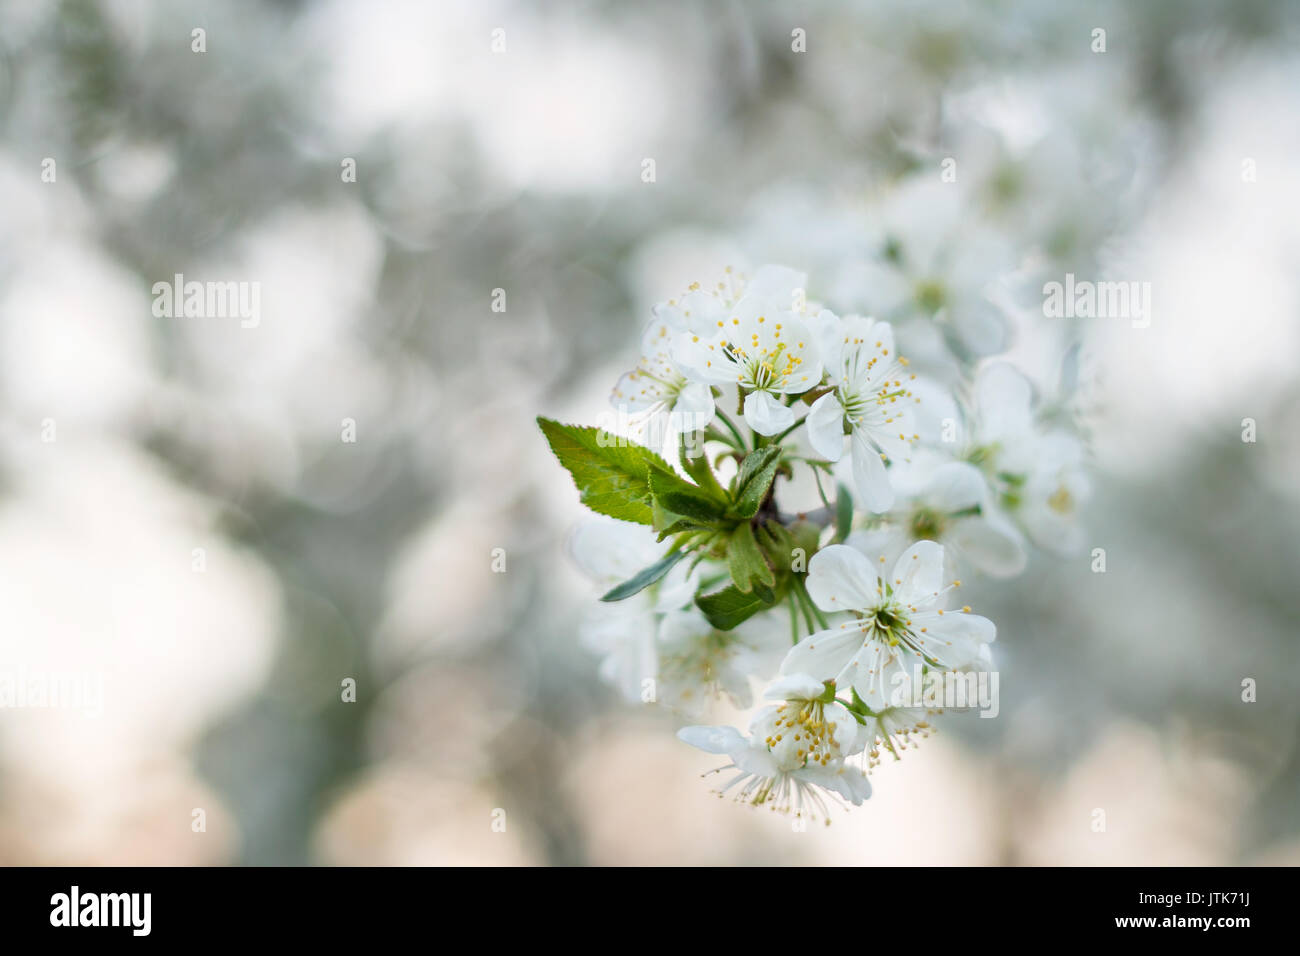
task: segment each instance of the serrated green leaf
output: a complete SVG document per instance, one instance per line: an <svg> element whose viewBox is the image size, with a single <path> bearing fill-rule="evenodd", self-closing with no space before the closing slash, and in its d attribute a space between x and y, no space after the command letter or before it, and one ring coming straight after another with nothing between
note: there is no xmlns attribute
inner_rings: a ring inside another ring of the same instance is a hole
<svg viewBox="0 0 1300 956"><path fill-rule="evenodd" d="M663 558L639 572L634 577L612 589L599 599L604 602L611 602L623 600L636 594L663 578L676 564L686 556L687 551L680 550L671 552Z"/></svg>
<svg viewBox="0 0 1300 956"><path fill-rule="evenodd" d="M733 531L728 543L728 566L732 581L737 589L745 593L751 593L758 586L764 586L768 593L775 584L775 577L755 539L753 528L748 522L743 522Z"/></svg>
<svg viewBox="0 0 1300 956"><path fill-rule="evenodd" d="M756 514L772 483L780 460L781 450L780 446L769 446L747 455L738 473L734 499L733 512L741 517L750 518Z"/></svg>
<svg viewBox="0 0 1300 956"><path fill-rule="evenodd" d="M716 523L725 516L725 505L709 496L696 486L685 481L674 473L661 473L653 470L649 475L649 486L654 499L663 510L705 525Z"/></svg>
<svg viewBox="0 0 1300 956"><path fill-rule="evenodd" d="M772 606L775 601L775 596L771 591L767 592L772 599L766 601L756 592L747 594L740 591L733 585L711 594L696 594L695 603L714 627L720 630L731 630L756 613Z"/></svg>
<svg viewBox="0 0 1300 956"><path fill-rule="evenodd" d="M648 525L653 523L652 494L647 477L651 474L674 474L666 462L651 450L593 427L566 425L540 416L537 421L557 459L571 474L580 493L580 501L593 511L620 519Z"/></svg>

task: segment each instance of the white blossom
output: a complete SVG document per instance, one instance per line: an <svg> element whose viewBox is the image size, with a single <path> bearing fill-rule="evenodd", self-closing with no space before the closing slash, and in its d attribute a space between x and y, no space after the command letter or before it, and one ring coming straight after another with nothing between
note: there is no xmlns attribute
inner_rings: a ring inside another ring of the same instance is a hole
<svg viewBox="0 0 1300 956"><path fill-rule="evenodd" d="M846 707L833 699L827 702L825 684L801 673L782 678L769 687L764 696L783 702L763 709L752 720L748 736L729 726L690 726L679 731L678 738L706 752L727 755L732 761L718 771L737 771L718 791L724 795L731 794L739 801L814 818L827 818L826 796L859 805L870 796L871 786L860 768L846 764L846 758L862 751L869 737Z"/></svg>
<svg viewBox="0 0 1300 956"><path fill-rule="evenodd" d="M918 436L915 432L911 405L916 401L905 381L913 377L906 370L906 361L897 355L891 325L858 316L840 320L825 310L817 318L820 340L832 390L815 401L807 418L808 439L818 453L833 463L842 457L846 429L850 437L855 488L866 508L877 513L888 510L895 501L885 462L886 458L903 459Z"/></svg>
<svg viewBox="0 0 1300 956"><path fill-rule="evenodd" d="M852 687L869 708L877 712L892 704L891 693L908 687L910 662L918 660L931 667L960 668L977 658L980 646L995 640L996 629L990 620L970 613L966 606L956 613L945 610L945 596L951 588L942 586L943 547L930 541L920 541L901 556L888 577L882 576L865 556L851 547L836 544L823 549L811 559L806 584L809 595L821 610L851 612L854 619L808 636L789 651L782 665L782 674L808 674L820 680L833 680L838 688Z"/></svg>

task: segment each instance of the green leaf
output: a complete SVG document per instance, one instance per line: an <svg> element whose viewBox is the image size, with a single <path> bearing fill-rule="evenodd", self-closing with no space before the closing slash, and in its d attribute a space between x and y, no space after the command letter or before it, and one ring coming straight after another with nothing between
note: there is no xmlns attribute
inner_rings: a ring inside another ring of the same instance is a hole
<svg viewBox="0 0 1300 956"><path fill-rule="evenodd" d="M651 470L648 483L654 500L663 510L706 526L722 520L725 515L725 504L715 500L700 489L671 472L663 473Z"/></svg>
<svg viewBox="0 0 1300 956"><path fill-rule="evenodd" d="M737 589L745 593L750 593L758 586L763 586L768 590L775 586L775 577L755 538L753 529L748 522L743 522L733 532L728 543L728 565L732 581Z"/></svg>
<svg viewBox="0 0 1300 956"><path fill-rule="evenodd" d="M851 530L853 515L853 503L851 495L847 488L842 484L837 484L835 533L834 542L843 542L847 537Z"/></svg>
<svg viewBox="0 0 1300 956"><path fill-rule="evenodd" d="M756 514L772 483L779 463L782 451L779 446L769 446L749 454L742 464L738 474L734 499L734 512L741 517L750 518Z"/></svg>
<svg viewBox="0 0 1300 956"><path fill-rule="evenodd" d="M711 624L719 630L731 630L754 614L775 604L775 595L770 589L762 589L766 594L760 594L759 588L748 594L741 592L733 585L711 594L697 594L695 602Z"/></svg>
<svg viewBox="0 0 1300 956"><path fill-rule="evenodd" d="M616 518L648 525L653 523L652 494L649 483L649 474L674 474L666 462L651 450L593 427L566 425L540 416L537 421L557 459L571 474L580 493L580 501L592 510Z"/></svg>
<svg viewBox="0 0 1300 956"><path fill-rule="evenodd" d="M801 546L794 538L790 531L776 521L768 521L758 529L757 540L767 556L771 566L781 575L791 571L795 548ZM805 561L807 555L805 549Z"/></svg>
<svg viewBox="0 0 1300 956"><path fill-rule="evenodd" d="M601 597L600 601L611 602L623 600L636 594L661 579L688 553L684 550L678 550L670 553L663 558L639 572L634 577L612 589Z"/></svg>
<svg viewBox="0 0 1300 956"><path fill-rule="evenodd" d="M705 494L723 504L730 503L727 494L718 481L709 465L708 458L702 446L698 449L701 453L698 457L689 457L687 453L687 437L683 434L679 440L679 457L683 468Z"/></svg>
<svg viewBox="0 0 1300 956"><path fill-rule="evenodd" d="M705 530L703 526L691 520L679 517L659 508L656 512L654 528L658 532L657 541L661 542L671 536L685 532L691 532Z"/></svg>

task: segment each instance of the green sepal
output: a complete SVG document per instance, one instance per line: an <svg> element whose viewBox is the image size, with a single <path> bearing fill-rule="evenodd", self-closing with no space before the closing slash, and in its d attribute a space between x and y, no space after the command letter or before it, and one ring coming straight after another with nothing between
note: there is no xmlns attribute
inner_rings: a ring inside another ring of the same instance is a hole
<svg viewBox="0 0 1300 956"><path fill-rule="evenodd" d="M733 513L743 518L752 518L758 511L770 488L780 461L782 450L779 446L768 446L748 454L741 466L737 476L732 509Z"/></svg>

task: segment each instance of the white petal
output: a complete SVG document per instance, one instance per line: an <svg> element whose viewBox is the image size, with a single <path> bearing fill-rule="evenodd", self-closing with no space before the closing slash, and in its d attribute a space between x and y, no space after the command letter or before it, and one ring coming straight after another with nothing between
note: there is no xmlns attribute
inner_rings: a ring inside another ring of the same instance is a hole
<svg viewBox="0 0 1300 956"><path fill-rule="evenodd" d="M879 712L894 704L894 695L905 692L910 685L910 677L905 666L905 659L899 651L876 640L867 641L860 655L850 661L844 672L844 682L851 684L863 701L874 711Z"/></svg>
<svg viewBox="0 0 1300 956"><path fill-rule="evenodd" d="M954 522L946 536L958 552L980 570L994 577L1006 578L1020 574L1027 565L1027 552L1023 537L1018 530L1003 518L990 515L982 515L959 519Z"/></svg>
<svg viewBox="0 0 1300 956"><path fill-rule="evenodd" d="M605 654L599 666L600 678L616 687L628 702L640 701L644 680L657 678L658 664L655 617L637 596L614 605L599 603L591 607L579 630L579 638L585 645Z"/></svg>
<svg viewBox="0 0 1300 956"><path fill-rule="evenodd" d="M671 649L694 643L698 639L711 633L712 627L696 607L684 610L676 610L665 613L658 629L657 637L659 642Z"/></svg>
<svg viewBox="0 0 1300 956"><path fill-rule="evenodd" d="M728 753L743 776L750 775L766 778L774 778L780 776L783 772L774 758L764 745L755 746L751 745L734 752Z"/></svg>
<svg viewBox="0 0 1300 956"><path fill-rule="evenodd" d="M824 706L824 718L830 731L836 736L837 743L846 757L855 752L854 748L857 742L857 730L859 725L853 716L845 706L837 702L832 702Z"/></svg>
<svg viewBox="0 0 1300 956"><path fill-rule="evenodd" d="M981 653L981 647L995 640L996 628L992 621L981 616L957 611L947 611L941 614L936 611L915 614L912 619L913 630L917 636L917 642L926 653L947 668L961 668L978 661Z"/></svg>
<svg viewBox="0 0 1300 956"><path fill-rule="evenodd" d="M975 401L980 417L980 434L986 440L1016 438L1029 431L1032 425L1032 389L1028 381L1012 365L999 362L988 366L979 373L975 383Z"/></svg>
<svg viewBox="0 0 1300 956"><path fill-rule="evenodd" d="M887 415L887 421L881 420L875 424L867 426L869 430L867 434L893 462L904 461L910 457L912 449L912 439L916 433L915 416L911 408L905 404L900 406L890 406Z"/></svg>
<svg viewBox="0 0 1300 956"><path fill-rule="evenodd" d="M602 517L585 520L572 530L569 540L569 550L576 564L596 583L607 588L628 579L656 560L656 554L663 550L656 542L654 533L644 526Z"/></svg>
<svg viewBox="0 0 1300 956"><path fill-rule="evenodd" d="M662 384L646 376L642 369L635 369L622 375L611 392L610 402L612 406L629 414L634 414L645 410L662 401L664 389Z"/></svg>
<svg viewBox="0 0 1300 956"><path fill-rule="evenodd" d="M712 295L701 290L689 292L680 301L679 307L684 329L703 336L712 336L718 329L717 323L725 318L726 312L725 305L719 297Z"/></svg>
<svg viewBox="0 0 1300 956"><path fill-rule="evenodd" d="M782 674L804 674L820 680L835 679L847 663L863 646L863 634L857 626L851 626L843 629L837 628L814 633L790 649L781 667Z"/></svg>
<svg viewBox="0 0 1300 956"><path fill-rule="evenodd" d="M643 331L641 339L642 355L653 355L667 351L674 337L687 329L686 321L678 307L661 302L652 309L654 317Z"/></svg>
<svg viewBox="0 0 1300 956"><path fill-rule="evenodd" d="M852 459L854 482L860 503L868 510L875 513L887 512L894 504L894 495L886 467L879 454L867 441L859 430L855 430L852 443Z"/></svg>
<svg viewBox="0 0 1300 956"><path fill-rule="evenodd" d="M880 575L891 569L898 556L912 543L912 538L904 527L895 524L868 530L860 529L852 531L845 540L845 544L860 552L873 562L872 567L880 569Z"/></svg>
<svg viewBox="0 0 1300 956"><path fill-rule="evenodd" d="M673 429L680 432L696 431L706 428L713 420L716 410L713 394L709 385L701 383L686 385L679 393L670 418L670 424Z"/></svg>
<svg viewBox="0 0 1300 956"><path fill-rule="evenodd" d="M836 393L832 391L817 399L811 408L806 420L809 441L818 454L832 462L839 461L843 454L844 446L843 407Z"/></svg>
<svg viewBox="0 0 1300 956"><path fill-rule="evenodd" d="M989 356L1004 351L1007 345L1007 322L1003 310L994 303L981 295L977 295L970 298L962 307L954 309L951 314L951 322L962 342L975 356Z"/></svg>
<svg viewBox="0 0 1300 956"><path fill-rule="evenodd" d="M950 462L937 467L925 487L923 497L939 511L948 513L966 510L982 503L987 495L987 487L984 477L978 469L966 462Z"/></svg>
<svg viewBox="0 0 1300 956"><path fill-rule="evenodd" d="M676 564L660 582L652 586L644 593L652 596L654 610L661 613L680 609L685 606L690 606L693 597L698 589L700 573L698 569L691 569L689 562L683 561Z"/></svg>
<svg viewBox="0 0 1300 956"><path fill-rule="evenodd" d="M792 309L795 290L806 289L807 274L785 266L773 265L766 265L757 269L746 285L746 295L753 294L778 299L783 309Z"/></svg>
<svg viewBox="0 0 1300 956"><path fill-rule="evenodd" d="M795 777L838 794L856 807L871 796L871 784L863 772L853 767L843 766L834 770L825 767L807 768L796 772Z"/></svg>
<svg viewBox="0 0 1300 956"><path fill-rule="evenodd" d="M747 423L756 433L766 436L774 435L784 430L794 423L794 411L766 392L756 390L746 397L744 405L744 416Z"/></svg>
<svg viewBox="0 0 1300 956"><path fill-rule="evenodd" d="M792 673L775 680L766 688L763 695L766 699L779 700L809 700L821 697L826 689L822 681L816 679L805 673Z"/></svg>
<svg viewBox="0 0 1300 956"><path fill-rule="evenodd" d="M807 589L815 604L824 611L864 610L875 606L879 601L876 568L861 552L845 545L831 545L817 552L810 561L806 581Z"/></svg>
<svg viewBox="0 0 1300 956"><path fill-rule="evenodd" d="M736 373L734 364L723 357L723 352L719 344L721 335L710 341L690 333L681 333L672 340L670 354L673 363L692 381L714 384L725 384L734 383Z"/></svg>
<svg viewBox="0 0 1300 956"><path fill-rule="evenodd" d="M823 309L815 315L807 317L805 321L808 328L817 344L819 353L824 369L830 372L833 381L837 380L841 363L841 350L843 342L842 320L834 313L827 309Z"/></svg>
<svg viewBox="0 0 1300 956"><path fill-rule="evenodd" d="M683 728L678 731L677 737L688 744L710 753L733 755L747 748L746 739L732 726L711 726L697 725Z"/></svg>
<svg viewBox="0 0 1300 956"><path fill-rule="evenodd" d="M921 606L932 603L942 587L944 554L944 547L932 541L924 540L917 542L901 555L894 567L889 583L894 587L895 597L904 604Z"/></svg>
<svg viewBox="0 0 1300 956"><path fill-rule="evenodd" d="M882 372L894 365L897 355L892 327L890 323L853 315L842 322L842 339L847 338L849 342L843 344L844 358L848 359L850 351L860 352L859 370L868 378L874 381L883 381ZM870 372L866 368L868 361L873 358L877 359Z"/></svg>

